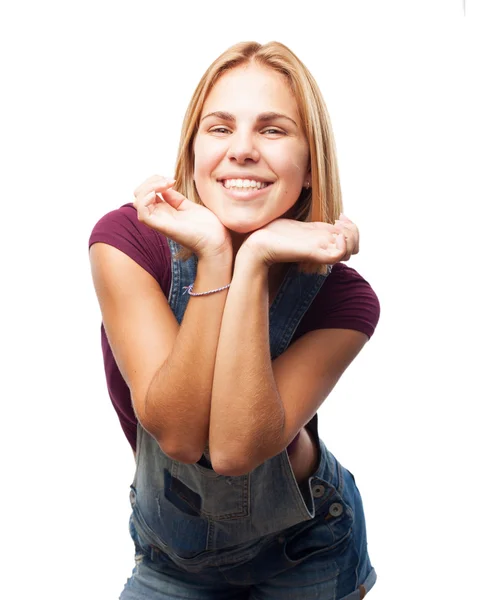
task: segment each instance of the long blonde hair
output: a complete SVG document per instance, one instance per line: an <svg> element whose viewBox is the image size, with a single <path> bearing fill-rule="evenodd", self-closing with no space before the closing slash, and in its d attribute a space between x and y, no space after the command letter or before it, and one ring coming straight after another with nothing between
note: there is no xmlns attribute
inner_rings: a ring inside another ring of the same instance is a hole
<svg viewBox="0 0 479 600"><path fill-rule="evenodd" d="M281 43L273 41L263 45L256 42L244 42L236 44L228 49L215 60L202 77L193 95L186 112L183 123L175 171L176 189L190 200L202 204L193 179L194 161L194 143L205 101L212 88L221 76L226 72L253 61L262 66L268 67L284 75L297 101L302 129L309 145L311 176L311 187L302 191L296 203L293 218L303 221L318 221L332 223L338 218L343 208L334 137L329 115L318 85L308 69L291 50ZM321 265L301 264L302 270L325 272ZM183 251L179 254L180 259L191 256L191 252Z"/></svg>

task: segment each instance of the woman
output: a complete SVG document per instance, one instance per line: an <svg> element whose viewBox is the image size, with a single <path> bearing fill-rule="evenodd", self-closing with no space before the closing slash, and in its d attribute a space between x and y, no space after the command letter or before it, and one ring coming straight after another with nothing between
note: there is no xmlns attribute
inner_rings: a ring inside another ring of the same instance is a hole
<svg viewBox="0 0 479 600"><path fill-rule="evenodd" d="M342 203L332 131L321 93L307 69L287 47L275 42L264 45L243 42L229 49L212 64L198 85L185 116L175 180L154 176L135 189L135 201L107 214L96 224L90 239L92 274L102 313L102 338L109 391L136 456L136 471L130 495L133 510L129 529L136 547L136 565L120 599L162 598L291 598L352 599L364 597L377 578L369 560L361 498L351 473L339 463L318 437L316 411L373 332L380 312L376 297L369 285L353 270L339 263L358 251L358 231L353 223L341 215Z"/></svg>

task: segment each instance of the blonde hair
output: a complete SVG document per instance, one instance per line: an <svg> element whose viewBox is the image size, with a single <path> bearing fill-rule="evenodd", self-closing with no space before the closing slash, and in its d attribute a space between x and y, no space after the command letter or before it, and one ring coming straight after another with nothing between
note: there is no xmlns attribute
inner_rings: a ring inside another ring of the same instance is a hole
<svg viewBox="0 0 479 600"><path fill-rule="evenodd" d="M175 172L176 189L190 200L202 204L193 179L194 159L194 143L204 104L208 95L219 78L226 72L251 62L270 68L280 73L285 77L298 104L301 126L308 143L310 153L311 185L309 189L303 189L296 203L293 218L303 221L318 221L334 223L342 211L342 198L333 132L328 112L317 83L307 68L291 50L281 43L273 41L263 45L256 42L241 42L229 48L215 60L202 77L193 95L186 112L183 123ZM302 270L325 272L324 265L301 264ZM183 259L192 254L184 248L178 256Z"/></svg>

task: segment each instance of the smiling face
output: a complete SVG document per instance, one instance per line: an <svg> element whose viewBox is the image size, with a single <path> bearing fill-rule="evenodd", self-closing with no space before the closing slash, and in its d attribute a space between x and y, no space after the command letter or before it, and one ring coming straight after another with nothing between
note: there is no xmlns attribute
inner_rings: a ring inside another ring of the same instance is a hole
<svg viewBox="0 0 479 600"><path fill-rule="evenodd" d="M297 104L284 76L269 68L253 64L235 68L221 76L209 94L203 107L199 128L194 143L194 178L197 190L203 204L215 213L223 224L232 231L245 234L260 228L284 214L293 207L307 181L311 179L308 171L309 151L306 139L301 129Z"/></svg>

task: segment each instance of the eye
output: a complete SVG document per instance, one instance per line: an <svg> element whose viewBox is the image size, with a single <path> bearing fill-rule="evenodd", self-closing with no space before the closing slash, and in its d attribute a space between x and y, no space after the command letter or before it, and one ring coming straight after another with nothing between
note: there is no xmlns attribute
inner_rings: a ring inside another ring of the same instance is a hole
<svg viewBox="0 0 479 600"><path fill-rule="evenodd" d="M268 135L285 135L285 132L282 130L275 128L268 128L261 131L264 133Z"/></svg>
<svg viewBox="0 0 479 600"><path fill-rule="evenodd" d="M230 132L231 131L227 128L217 126L219 127L214 127L209 130L212 133L217 133L221 135L224 135Z"/></svg>

